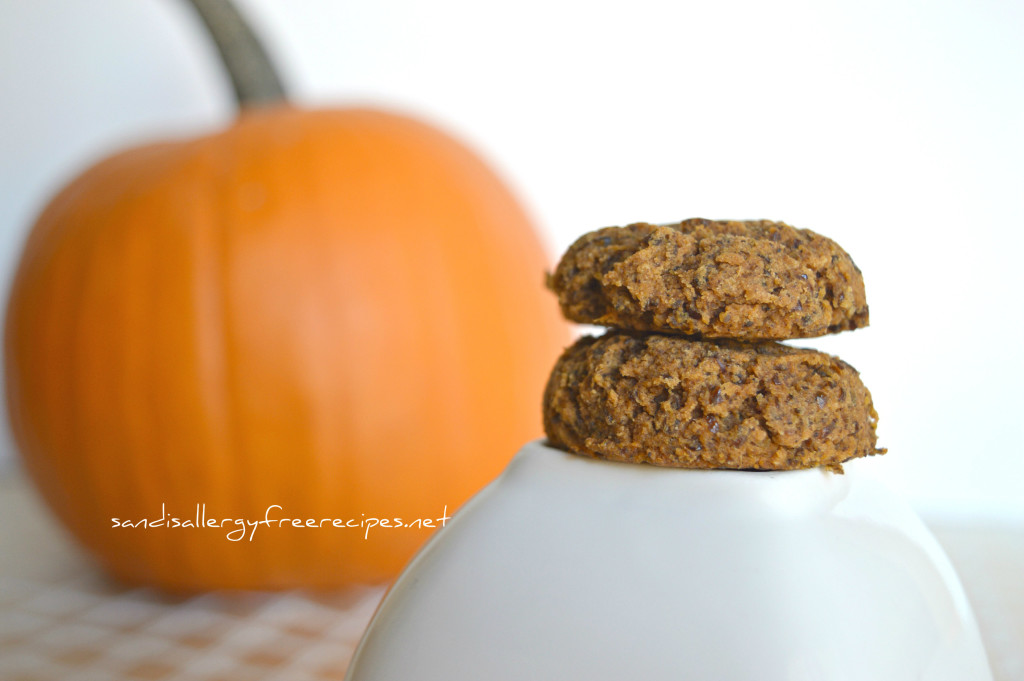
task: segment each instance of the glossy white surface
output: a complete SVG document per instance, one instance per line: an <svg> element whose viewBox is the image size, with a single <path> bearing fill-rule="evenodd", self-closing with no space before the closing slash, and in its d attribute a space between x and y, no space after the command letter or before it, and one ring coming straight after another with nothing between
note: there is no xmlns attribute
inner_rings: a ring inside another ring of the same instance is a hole
<svg viewBox="0 0 1024 681"><path fill-rule="evenodd" d="M991 678L978 630L955 573L938 544L906 503L870 479L815 470L772 473L678 470L589 460L531 442L520 451L503 474L475 498L419 553L385 599L353 659L349 681L556 679L669 679L862 681L984 681Z"/></svg>

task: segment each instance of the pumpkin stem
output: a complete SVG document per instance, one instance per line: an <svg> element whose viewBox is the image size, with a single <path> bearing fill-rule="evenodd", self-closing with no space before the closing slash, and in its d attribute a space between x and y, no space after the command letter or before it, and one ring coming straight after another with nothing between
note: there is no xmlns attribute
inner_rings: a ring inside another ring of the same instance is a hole
<svg viewBox="0 0 1024 681"><path fill-rule="evenodd" d="M188 0L189 4L195 9L215 43L231 81L240 108L284 102L287 98L282 81L267 52L250 25L231 0Z"/></svg>

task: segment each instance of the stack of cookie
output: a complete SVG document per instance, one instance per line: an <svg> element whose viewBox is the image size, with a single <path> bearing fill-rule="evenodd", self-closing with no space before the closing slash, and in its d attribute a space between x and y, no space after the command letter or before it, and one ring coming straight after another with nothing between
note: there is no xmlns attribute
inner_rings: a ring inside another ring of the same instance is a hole
<svg viewBox="0 0 1024 681"><path fill-rule="evenodd" d="M544 395L544 427L551 444L576 453L612 460L691 468L782 470L822 466L839 472L845 460L885 452L876 447L876 414L870 395L853 366L825 353L778 344L778 340L811 337L868 326L868 312L862 276L848 254L833 241L810 231L770 221L716 221L693 219L670 225L637 224L601 229L584 235L568 249L548 282L568 320L610 327L602 336L581 338L563 354L554 367Z"/></svg>

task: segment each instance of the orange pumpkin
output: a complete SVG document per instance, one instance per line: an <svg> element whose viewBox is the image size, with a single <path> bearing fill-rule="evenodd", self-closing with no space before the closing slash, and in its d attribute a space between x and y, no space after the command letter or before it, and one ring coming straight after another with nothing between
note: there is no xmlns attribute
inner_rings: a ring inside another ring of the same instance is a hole
<svg viewBox="0 0 1024 681"><path fill-rule="evenodd" d="M372 520L401 518L404 524L449 514L502 469L519 444L540 434L539 401L544 378L569 334L541 283L548 263L524 211L492 172L466 148L433 128L405 117L372 110L302 110L284 105L244 111L230 129L204 138L145 146L113 156L87 171L50 202L31 232L11 290L5 340L8 401L12 427L28 472L59 519L106 568L123 580L178 589L324 587L393 577L432 530L375 526ZM162 519L159 527L125 527L122 523Z"/></svg>

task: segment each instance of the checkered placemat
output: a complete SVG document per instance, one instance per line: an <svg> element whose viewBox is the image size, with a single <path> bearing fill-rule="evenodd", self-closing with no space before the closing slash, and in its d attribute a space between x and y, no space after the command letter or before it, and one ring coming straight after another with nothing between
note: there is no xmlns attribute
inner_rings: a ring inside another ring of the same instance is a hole
<svg viewBox="0 0 1024 681"><path fill-rule="evenodd" d="M113 681L123 679L143 681L325 681L342 679L351 655L383 593L383 588L360 588L329 595L295 593L265 594L209 594L186 598L170 598L145 589L125 589L109 584L94 574L48 582L0 577L0 679L11 681Z"/></svg>

